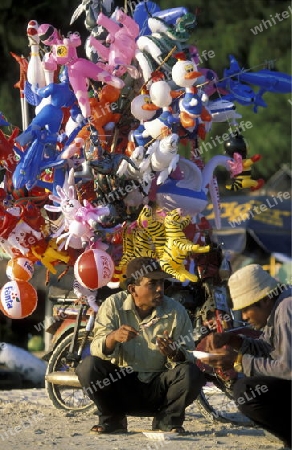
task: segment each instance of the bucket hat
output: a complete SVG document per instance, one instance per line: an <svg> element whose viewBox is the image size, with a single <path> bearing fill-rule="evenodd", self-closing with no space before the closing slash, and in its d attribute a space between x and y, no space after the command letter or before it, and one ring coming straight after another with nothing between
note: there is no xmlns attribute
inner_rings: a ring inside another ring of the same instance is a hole
<svg viewBox="0 0 292 450"><path fill-rule="evenodd" d="M258 264L251 264L240 269L230 276L228 283L230 294L233 304L233 310L240 310L249 306L255 303L266 296L277 287L278 281L274 278Z"/></svg>

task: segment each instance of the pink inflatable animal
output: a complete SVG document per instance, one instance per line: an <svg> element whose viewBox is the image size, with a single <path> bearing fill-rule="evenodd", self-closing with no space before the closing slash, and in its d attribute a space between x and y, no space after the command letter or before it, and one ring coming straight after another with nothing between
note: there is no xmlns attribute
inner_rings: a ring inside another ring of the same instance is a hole
<svg viewBox="0 0 292 450"><path fill-rule="evenodd" d="M68 67L68 77L77 99L83 116L86 118L91 115L87 91L87 78L109 84L119 89L124 86L124 82L119 78L114 76L98 64L96 64L84 58L79 58L77 54L76 48L81 45L81 40L78 33L72 33L66 38L62 39L56 28L49 24L43 24L38 27L38 32L41 42L51 47L51 52L48 54L43 62L45 70L56 70L57 65L64 65Z"/></svg>

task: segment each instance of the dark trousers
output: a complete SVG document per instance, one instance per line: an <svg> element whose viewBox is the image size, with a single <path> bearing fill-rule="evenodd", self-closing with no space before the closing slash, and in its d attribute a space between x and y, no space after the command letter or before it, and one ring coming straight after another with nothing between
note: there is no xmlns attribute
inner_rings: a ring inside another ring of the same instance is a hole
<svg viewBox="0 0 292 450"><path fill-rule="evenodd" d="M138 378L138 374L130 368L121 368L105 360L92 356L87 356L77 368L77 374L84 391L97 404L100 425L113 424L121 424L126 415L145 416L154 416L152 428L167 431L182 425L185 418L185 408L195 400L205 382L204 375L195 364L187 363L179 364L174 368L158 374L150 383L141 382Z"/></svg>
<svg viewBox="0 0 292 450"><path fill-rule="evenodd" d="M256 376L254 377L245 377L238 380L234 386L234 397L240 411L260 426L273 434L283 441L287 447L291 447L291 381L272 377Z"/></svg>

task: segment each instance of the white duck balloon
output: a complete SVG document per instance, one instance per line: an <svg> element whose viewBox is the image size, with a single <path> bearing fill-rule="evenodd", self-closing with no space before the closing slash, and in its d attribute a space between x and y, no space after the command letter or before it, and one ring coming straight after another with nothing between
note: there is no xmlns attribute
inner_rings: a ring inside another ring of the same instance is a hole
<svg viewBox="0 0 292 450"><path fill-rule="evenodd" d="M171 88L167 82L163 80L161 80L153 83L150 88L149 92L151 100L157 107L162 108L162 113L156 118L150 121L144 122L145 131L144 135L150 136L154 139L159 139L163 138L167 134L172 133L172 127L174 124L179 122L179 118L173 115L172 110L170 106L176 93Z"/></svg>
<svg viewBox="0 0 292 450"><path fill-rule="evenodd" d="M146 151L145 146L151 141L151 137L147 132L144 136L145 130L144 121L150 120L155 114L159 107L153 104L149 94L142 93L134 98L131 103L131 112L134 117L140 121L139 125L135 130L131 131L128 137L127 152L130 156L130 158L137 167L143 162ZM119 168L117 174L119 176L124 176L131 179L140 179L144 178L139 171L133 169L133 167L124 159Z"/></svg>
<svg viewBox="0 0 292 450"><path fill-rule="evenodd" d="M172 69L172 79L177 85L185 88L185 94L180 101L179 105L181 122L184 128L194 128L196 124L196 119L200 118L204 122L211 122L212 117L207 110L204 105L208 100L208 96L204 93L199 96L198 90L195 86L196 80L203 75L199 72L198 72L196 64L190 60L178 60Z"/></svg>
<svg viewBox="0 0 292 450"><path fill-rule="evenodd" d="M143 135L145 129L144 122L151 120L154 116L159 107L154 105L149 94L147 93L142 93L134 98L131 103L131 112L134 117L140 122L138 127L129 134L129 146L132 147L132 151L138 147L142 147L141 151L143 154L144 147L151 139L150 135L146 136Z"/></svg>

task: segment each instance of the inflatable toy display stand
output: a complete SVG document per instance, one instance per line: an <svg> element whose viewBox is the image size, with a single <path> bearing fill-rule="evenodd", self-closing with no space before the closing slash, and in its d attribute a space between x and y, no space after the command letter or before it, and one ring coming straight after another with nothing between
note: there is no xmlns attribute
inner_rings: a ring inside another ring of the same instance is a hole
<svg viewBox="0 0 292 450"><path fill-rule="evenodd" d="M266 91L279 95L291 91L291 76L264 68L258 71L244 71L233 55L229 56L229 67L220 75L200 65L199 51L191 37L197 25L196 15L184 7L163 10L152 1L140 1L131 12L91 0L72 11L71 28L79 16L83 15L88 36L85 43L74 29L65 35L52 24L38 23L35 17L26 25L30 53L21 57L12 53L20 68L22 131L12 125L2 111L0 118L0 127L11 130L9 135L0 130L1 166L5 173L0 192L0 248L7 258L7 282L1 289L0 310L11 319L22 319L33 313L37 304L37 293L30 283L36 265L44 265L49 274L55 274L57 265L64 265L64 277L69 266L75 268L72 285L85 300L104 286L115 288L122 285L125 266L130 259L137 256L150 256L159 259L163 268L176 283L195 283L197 279L195 259L197 254L209 252L212 246L212 231L210 223L202 214L208 204L212 205L217 230L221 225L219 192L214 170L222 165L231 177L226 190L257 190L264 184L263 180L254 178L252 166L260 161L260 155L251 156L238 120L241 116L236 110L236 104L252 106L255 112L261 107L268 107L262 97ZM217 154L207 161L198 150L212 128L223 121L229 137ZM79 57L78 50L83 45L87 57ZM34 115L29 120L27 104L33 107ZM181 148L190 149L183 158Z"/></svg>

